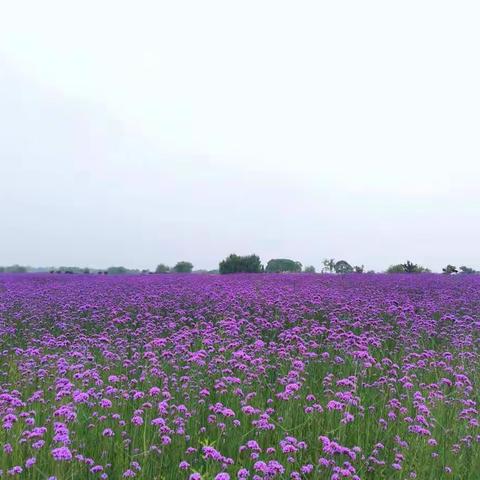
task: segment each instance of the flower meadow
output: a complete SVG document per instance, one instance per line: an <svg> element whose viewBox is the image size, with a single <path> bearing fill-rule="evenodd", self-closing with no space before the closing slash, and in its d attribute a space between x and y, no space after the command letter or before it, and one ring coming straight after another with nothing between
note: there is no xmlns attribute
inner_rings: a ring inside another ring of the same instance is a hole
<svg viewBox="0 0 480 480"><path fill-rule="evenodd" d="M240 479L480 479L479 378L480 276L404 275L226 275L73 276L69 275L0 275L0 478L60 480L87 479L227 480Z"/></svg>

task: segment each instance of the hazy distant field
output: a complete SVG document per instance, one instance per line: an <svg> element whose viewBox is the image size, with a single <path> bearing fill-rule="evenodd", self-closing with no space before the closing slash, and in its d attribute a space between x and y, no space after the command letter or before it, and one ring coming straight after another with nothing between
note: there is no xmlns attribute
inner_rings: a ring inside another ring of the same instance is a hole
<svg viewBox="0 0 480 480"><path fill-rule="evenodd" d="M32 479L166 479L386 479L480 479L479 382L480 276L402 275L297 275L172 275L126 276L0 275L0 439L0 468L5 476Z"/></svg>

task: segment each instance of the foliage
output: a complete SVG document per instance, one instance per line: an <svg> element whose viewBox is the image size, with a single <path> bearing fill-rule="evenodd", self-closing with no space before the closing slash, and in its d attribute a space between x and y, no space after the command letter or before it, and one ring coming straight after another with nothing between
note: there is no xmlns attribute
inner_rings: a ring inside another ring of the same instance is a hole
<svg viewBox="0 0 480 480"><path fill-rule="evenodd" d="M180 261L173 267L173 271L176 273L191 273L193 269L193 264L187 261Z"/></svg>
<svg viewBox="0 0 480 480"><path fill-rule="evenodd" d="M327 272L333 273L335 270L335 259L333 258L325 258L322 263L323 265L322 272Z"/></svg>
<svg viewBox="0 0 480 480"><path fill-rule="evenodd" d="M164 264L158 264L156 268L155 273L159 274L163 274L171 272L170 271L170 267Z"/></svg>
<svg viewBox="0 0 480 480"><path fill-rule="evenodd" d="M15 265L4 267L4 272L7 273L26 273L27 271L27 267L16 264Z"/></svg>
<svg viewBox="0 0 480 480"><path fill-rule="evenodd" d="M405 273L404 267L403 264L394 264L387 268L386 273L391 273L389 274L396 273Z"/></svg>
<svg viewBox="0 0 480 480"><path fill-rule="evenodd" d="M107 273L111 275L120 275L129 273L129 270L126 268L122 266L112 266L107 269Z"/></svg>
<svg viewBox="0 0 480 480"><path fill-rule="evenodd" d="M448 264L447 266L442 269L443 273L448 275L458 273L458 271L456 267L452 265Z"/></svg>
<svg viewBox="0 0 480 480"><path fill-rule="evenodd" d="M310 265L311 266L305 266L304 271L306 273L316 273L316 271L315 267Z"/></svg>
<svg viewBox="0 0 480 480"><path fill-rule="evenodd" d="M230 254L227 258L220 262L219 267L219 273L223 274L240 273L260 273L264 270L259 257L254 254L245 256L241 256L234 254Z"/></svg>
<svg viewBox="0 0 480 480"><path fill-rule="evenodd" d="M293 273L297 272L301 272L302 268L302 264L300 262L289 259L279 258L281 259L273 259L269 260L266 266L265 271L268 273L272 273L291 272Z"/></svg>
<svg viewBox="0 0 480 480"><path fill-rule="evenodd" d="M344 274L351 273L353 272L353 268L347 261L343 260L340 260L335 263L334 267L335 273L340 274Z"/></svg>
<svg viewBox="0 0 480 480"><path fill-rule="evenodd" d="M398 264L392 265L387 269L386 273L430 273L429 269L419 265L415 264L408 260L408 261L402 264Z"/></svg>
<svg viewBox="0 0 480 480"><path fill-rule="evenodd" d="M354 272L356 273L360 273L360 274L364 273L365 268L364 265L360 265L362 266L354 266Z"/></svg>
<svg viewBox="0 0 480 480"><path fill-rule="evenodd" d="M477 273L474 269L466 266L461 266L460 269L460 273L465 274L473 274Z"/></svg>

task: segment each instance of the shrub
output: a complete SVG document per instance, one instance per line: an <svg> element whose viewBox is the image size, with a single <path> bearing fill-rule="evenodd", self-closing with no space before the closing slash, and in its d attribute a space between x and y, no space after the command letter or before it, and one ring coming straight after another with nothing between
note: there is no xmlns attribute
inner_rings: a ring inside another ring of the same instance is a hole
<svg viewBox="0 0 480 480"><path fill-rule="evenodd" d="M234 254L232 254L219 263L219 271L221 274L240 273L259 273L263 271L263 267L261 263L260 258L254 254L245 256L241 256Z"/></svg>

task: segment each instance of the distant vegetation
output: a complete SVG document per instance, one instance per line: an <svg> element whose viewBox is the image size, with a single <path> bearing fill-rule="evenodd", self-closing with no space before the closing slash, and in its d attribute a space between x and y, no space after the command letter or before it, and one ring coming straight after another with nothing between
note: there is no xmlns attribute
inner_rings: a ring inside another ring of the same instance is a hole
<svg viewBox="0 0 480 480"><path fill-rule="evenodd" d="M268 273L296 272L302 272L302 262L296 261L289 259L270 259L267 264L265 270Z"/></svg>
<svg viewBox="0 0 480 480"><path fill-rule="evenodd" d="M227 258L220 262L219 267L219 273L223 274L242 273L260 273L264 271L264 269L261 263L259 256L254 254L245 256L241 256L234 254L230 254Z"/></svg>
<svg viewBox="0 0 480 480"><path fill-rule="evenodd" d="M420 265L412 263L411 261L407 261L407 262L390 266L385 273L432 273L429 269Z"/></svg>
<svg viewBox="0 0 480 480"><path fill-rule="evenodd" d="M458 271L456 267L452 265L449 264L444 268L442 270L443 273L448 275L458 273Z"/></svg>
<svg viewBox="0 0 480 480"><path fill-rule="evenodd" d="M9 273L25 273L27 272L27 268L23 266L17 265L11 265L13 266L1 267L0 268L0 272Z"/></svg>
<svg viewBox="0 0 480 480"><path fill-rule="evenodd" d="M346 274L351 273L353 272L353 268L347 261L343 260L340 260L335 263L334 268L335 273L340 274Z"/></svg>
<svg viewBox="0 0 480 480"><path fill-rule="evenodd" d="M164 264L159 264L156 269L155 272L155 273L160 274L165 274L170 272L170 267Z"/></svg>
<svg viewBox="0 0 480 480"><path fill-rule="evenodd" d="M105 269L98 269L86 267L69 266L53 267L32 267L15 264L10 266L0 266L0 273L41 273L62 274L84 274L112 275L167 274L183 273L206 274L259 273L316 273L315 267L311 265L305 266L302 270L302 265L300 261L287 258L271 258L264 267L259 256L255 254L241 256L236 254L231 254L219 263L219 268L210 270L204 269L194 269L194 265L189 261L181 260L172 267L160 262L153 271L146 269L132 269L122 266L111 266ZM372 270L366 270L364 265L353 265L343 259L325 258L322 262L321 272L344 275L353 273L362 274L366 272L370 274L376 273ZM406 274L431 273L430 269L408 260L404 263L392 265L384 272L390 274L401 273ZM463 265L457 268L455 265L449 264L442 269L442 274L449 275L480 274L473 268Z"/></svg>
<svg viewBox="0 0 480 480"><path fill-rule="evenodd" d="M176 273L191 273L193 269L193 264L187 261L180 261L173 267L173 271Z"/></svg>

